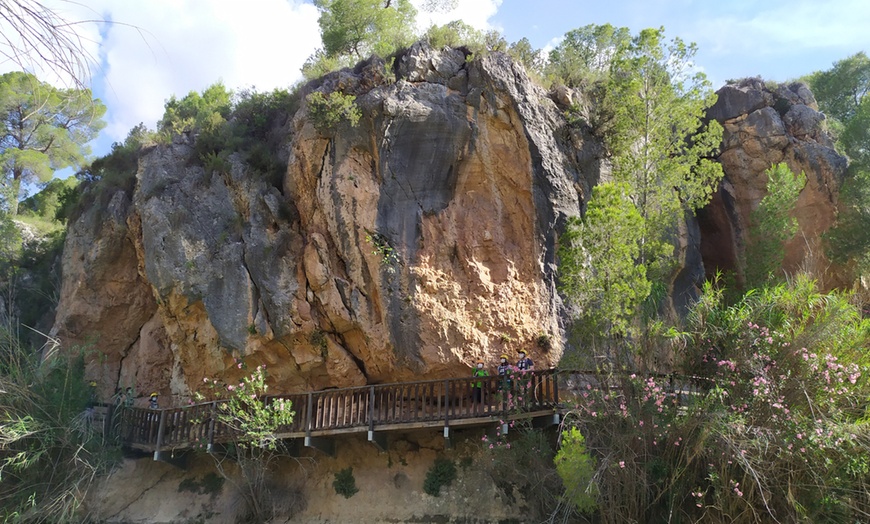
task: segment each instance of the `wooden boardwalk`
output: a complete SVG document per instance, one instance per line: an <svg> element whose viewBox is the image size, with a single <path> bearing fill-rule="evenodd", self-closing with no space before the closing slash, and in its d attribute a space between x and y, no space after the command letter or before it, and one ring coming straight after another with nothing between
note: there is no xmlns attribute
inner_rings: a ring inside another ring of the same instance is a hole
<svg viewBox="0 0 870 524"><path fill-rule="evenodd" d="M368 439L382 449L386 448L386 432L442 427L444 435L449 441L451 427L490 425L500 421L525 418L552 423L558 422L557 408L559 403L558 371L552 369L515 374L509 383L497 376L474 378L462 378L376 385L267 397L268 403L282 398L290 401L295 414L293 424L278 429L276 436L283 439L304 439L304 444L330 452L334 443L329 437L346 433L368 433ZM116 422L110 425L122 444L128 447L153 453L158 460L163 452L196 448L211 449L214 445L245 439L218 420L216 414L222 400L183 407L161 409L121 408L108 416ZM479 394L474 389L479 382L481 386Z"/></svg>

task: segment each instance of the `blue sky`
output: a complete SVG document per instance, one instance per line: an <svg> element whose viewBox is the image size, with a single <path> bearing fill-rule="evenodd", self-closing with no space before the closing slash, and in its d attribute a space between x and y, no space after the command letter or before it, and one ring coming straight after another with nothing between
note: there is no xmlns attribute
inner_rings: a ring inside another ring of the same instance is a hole
<svg viewBox="0 0 870 524"><path fill-rule="evenodd" d="M316 8L307 0L285 0L43 0L72 20L111 19L116 25L79 24L86 45L99 64L94 70L92 88L108 107L107 126L93 148L99 155L107 152L112 142L123 140L129 130L141 121L152 128L163 113L163 104L172 94L182 96L192 90L200 91L219 79L232 89L252 87L263 90L289 86L300 79L299 67L319 44ZM729 79L760 75L766 79L782 81L831 66L833 62L862 50L870 51L870 0L766 0L718 0L457 0L454 11L420 15L418 24L421 28L459 18L480 29L499 29L511 43L526 36L536 48L552 47L567 30L594 23L627 26L635 33L644 28L664 26L669 37L678 36L699 45L696 61L717 88ZM0 73L15 68L14 64L0 62ZM424 0L411 0L420 6Z"/></svg>
<svg viewBox="0 0 870 524"><path fill-rule="evenodd" d="M862 50L870 52L870 2L863 0L768 0L764 1L748 0L595 0L540 0L533 3L526 0L504 0L490 22L502 29L508 40L513 41L526 35L535 47L542 47L571 29L593 23L628 27L635 33L644 28L664 26L667 35L699 44L696 60L717 88L729 79L760 75L766 79L785 81L819 69L829 69L833 62Z"/></svg>

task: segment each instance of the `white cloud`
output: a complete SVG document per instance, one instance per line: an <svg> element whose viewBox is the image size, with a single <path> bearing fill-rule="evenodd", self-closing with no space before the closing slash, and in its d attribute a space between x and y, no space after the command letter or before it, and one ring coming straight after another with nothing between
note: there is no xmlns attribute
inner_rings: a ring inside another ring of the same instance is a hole
<svg viewBox="0 0 870 524"><path fill-rule="evenodd" d="M173 94L180 97L191 91L200 91L221 79L230 90L252 86L262 91L289 86L299 79L301 65L320 43L316 9L313 5L283 0L261 0L246 3L230 0L192 0L185 2L166 0L151 0L147 3L103 1L105 16L116 22L108 27L101 44L104 101L109 108L107 133L113 141L123 139L131 127L142 121L151 128L162 115L164 102Z"/></svg>
<svg viewBox="0 0 870 524"><path fill-rule="evenodd" d="M455 20L460 20L479 30L500 29L490 24L489 19L495 15L502 3L502 0L457 0L454 9L444 12L426 12L420 8L426 0L412 0L412 4L418 9L417 26L421 33L433 25L442 25Z"/></svg>
<svg viewBox="0 0 870 524"><path fill-rule="evenodd" d="M94 90L108 107L107 124L101 143L123 140L131 128L141 122L153 128L162 115L165 101L172 95L183 96L192 91L201 91L220 79L230 90L253 86L262 91L289 86L301 78L300 67L320 44L317 9L310 3L299 0L150 0L146 1L86 0L82 3L59 0L45 0L45 4L70 20L92 20L97 22L75 25L87 50L99 63L94 69L93 80ZM451 11L430 13L419 10L418 27L423 30L433 24L442 24L459 19L480 30L496 29L489 21L499 9L503 0L458 0ZM14 64L0 64L0 72L19 68ZM411 0L419 8L424 0ZM99 24L99 20L111 20L110 24Z"/></svg>

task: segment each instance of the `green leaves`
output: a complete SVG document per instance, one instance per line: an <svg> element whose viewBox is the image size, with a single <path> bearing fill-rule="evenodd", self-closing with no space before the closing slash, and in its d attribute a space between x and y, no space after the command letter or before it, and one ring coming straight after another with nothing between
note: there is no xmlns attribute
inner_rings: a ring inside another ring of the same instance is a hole
<svg viewBox="0 0 870 524"><path fill-rule="evenodd" d="M381 0L314 0L314 4L320 11L319 23L326 58L342 55L353 55L358 59L362 59L374 53L384 57L398 48L409 44L412 36L416 10L409 0L394 0L385 2Z"/></svg>
<svg viewBox="0 0 870 524"><path fill-rule="evenodd" d="M704 123L704 110L715 102L715 97L703 73L693 70L694 44L686 44L678 38L666 43L663 29L645 29L614 57L603 103L614 115L603 134L613 157L615 180L630 185L633 200L645 222L641 250L641 263L652 266L670 255L670 238L686 211L693 211L707 203L723 174L720 165L710 160L721 143L722 129L716 122Z"/></svg>
<svg viewBox="0 0 870 524"><path fill-rule="evenodd" d="M87 145L106 124L101 120L107 108L99 101L93 99L90 90L59 89L40 81L30 73L14 72L0 76L0 167L2 174L0 181L9 196L5 205L13 215L17 213L17 202L21 181L37 182L50 180L56 170L72 166L81 167L90 151Z"/></svg>
<svg viewBox="0 0 870 524"><path fill-rule="evenodd" d="M307 96L306 100L310 117L315 127L323 134L332 134L339 123L346 121L354 128L358 123L361 113L355 102L356 97L352 95L346 95L337 91L325 95L319 91L315 91Z"/></svg>
<svg viewBox="0 0 870 524"><path fill-rule="evenodd" d="M606 336L627 334L638 307L650 292L650 283L646 277L646 267L638 262L644 230L644 220L630 199L630 187L626 184L603 183L595 187L584 218L571 220L561 240L560 256L560 290L581 309L580 315L588 327Z"/></svg>
<svg viewBox="0 0 870 524"><path fill-rule="evenodd" d="M629 29L625 27L617 28L609 24L599 25L592 24L566 32L560 44L550 51L547 70L550 75L556 77L570 87L579 87L607 77L612 61L617 54L628 45L631 39Z"/></svg>
<svg viewBox="0 0 870 524"><path fill-rule="evenodd" d="M784 256L784 243L791 239L798 230L797 220L791 216L799 195L806 182L805 174L795 175L784 162L768 168L765 172L768 178L767 187L768 194L761 200L758 208L753 211L751 224L745 257L743 264L746 277L747 287L756 287L764 284L770 276L780 272Z"/></svg>
<svg viewBox="0 0 870 524"><path fill-rule="evenodd" d="M561 446L554 459L556 470L563 483L567 500L581 513L588 513L596 509L598 492L597 485L593 480L596 470L596 461L586 450L584 437L576 427L571 427L561 433Z"/></svg>

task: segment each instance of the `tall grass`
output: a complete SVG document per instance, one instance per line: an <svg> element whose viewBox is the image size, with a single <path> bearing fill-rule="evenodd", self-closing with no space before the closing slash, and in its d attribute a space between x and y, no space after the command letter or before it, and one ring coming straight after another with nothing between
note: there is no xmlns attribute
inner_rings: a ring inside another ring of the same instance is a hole
<svg viewBox="0 0 870 524"><path fill-rule="evenodd" d="M0 522L50 523L81 522L83 518L79 513L85 495L99 473L105 471L113 461L113 449L106 447L91 422L93 412L87 408L91 393L84 379L83 354L62 352L55 342L37 351L22 345L13 324L7 320L0 328Z"/></svg>

